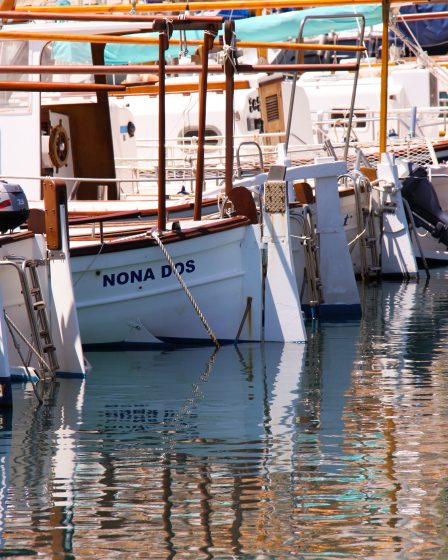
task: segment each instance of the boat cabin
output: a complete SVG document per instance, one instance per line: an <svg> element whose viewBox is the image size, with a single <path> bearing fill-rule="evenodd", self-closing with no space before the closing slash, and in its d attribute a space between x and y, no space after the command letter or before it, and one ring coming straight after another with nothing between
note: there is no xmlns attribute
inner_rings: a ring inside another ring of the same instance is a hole
<svg viewBox="0 0 448 560"><path fill-rule="evenodd" d="M29 200L41 200L41 177L51 176L67 180L69 198L86 199L119 198L119 183L112 180L123 177L123 172L115 170L115 156L135 155L134 123L130 111L113 104L109 106L108 91L118 87L108 83L105 76L82 75L69 73L61 75L57 67L63 64L104 64L104 45L41 39L29 40L27 34L39 32L48 36L66 34L119 34L135 30L134 24L98 23L89 26L79 22L65 22L63 26L57 23L35 24L19 24L4 27L0 32L0 66L54 65L56 73L35 74L11 72L2 76L2 80L17 83L13 91L1 91L0 96L0 176L4 178L13 177L19 179ZM64 92L53 87L54 82L68 84ZM33 90L32 82L40 81L42 91ZM10 39L10 26L19 39ZM2 40L2 33L9 37Z"/></svg>

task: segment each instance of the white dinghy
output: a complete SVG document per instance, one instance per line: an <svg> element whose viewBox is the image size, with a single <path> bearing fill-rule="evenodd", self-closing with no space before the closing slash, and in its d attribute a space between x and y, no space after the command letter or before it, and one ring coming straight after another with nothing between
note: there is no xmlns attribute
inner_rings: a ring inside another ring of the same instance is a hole
<svg viewBox="0 0 448 560"><path fill-rule="evenodd" d="M33 382L52 382L57 376L84 377L86 372L86 364L83 356L73 289L66 227L60 227L66 220L66 208L65 191L58 190L50 180L46 190L46 220L42 211L32 211L29 217L29 229L16 230L28 218L28 205L22 190L19 185L0 183L0 301L1 308L0 329L0 406L12 405L11 378L19 378Z"/></svg>

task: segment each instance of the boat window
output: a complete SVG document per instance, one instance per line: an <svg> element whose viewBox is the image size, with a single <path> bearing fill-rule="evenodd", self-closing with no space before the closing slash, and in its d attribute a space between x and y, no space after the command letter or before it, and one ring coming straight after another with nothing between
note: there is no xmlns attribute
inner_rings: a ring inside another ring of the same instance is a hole
<svg viewBox="0 0 448 560"><path fill-rule="evenodd" d="M59 41L55 42L49 42L42 51L41 58L41 64L51 66L67 66L92 65L92 58L90 44L78 42L66 42ZM65 73L46 74L41 76L42 81L50 82L71 83L93 83L94 77L90 74L75 74L69 72ZM49 100L54 97L68 97L74 94L66 93L42 93L42 100Z"/></svg>
<svg viewBox="0 0 448 560"><path fill-rule="evenodd" d="M183 135L179 136L178 143L186 147L190 148L193 146L197 146L198 130L197 126L194 128L189 128L184 130ZM218 146L221 142L220 137L220 131L213 127L206 127L205 132L205 145L211 147Z"/></svg>
<svg viewBox="0 0 448 560"><path fill-rule="evenodd" d="M29 65L28 54L28 41L5 40L0 42L0 64L4 66L25 65ZM3 113L26 113L30 111L31 105L30 101L31 97L29 92L12 91L0 91L0 111ZM8 73L0 75L0 81L8 81L12 82L25 81L29 81L30 75L25 74Z"/></svg>
<svg viewBox="0 0 448 560"><path fill-rule="evenodd" d="M331 112L330 119L335 122L333 126L338 126L344 128L347 126L349 117L349 109L341 108L333 108ZM367 127L367 111L360 109L355 109L353 113L352 128L358 128L358 129Z"/></svg>

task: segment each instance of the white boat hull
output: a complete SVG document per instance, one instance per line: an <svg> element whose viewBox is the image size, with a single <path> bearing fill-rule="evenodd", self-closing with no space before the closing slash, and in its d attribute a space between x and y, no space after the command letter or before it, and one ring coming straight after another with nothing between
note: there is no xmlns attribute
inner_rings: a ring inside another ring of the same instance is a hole
<svg viewBox="0 0 448 560"><path fill-rule="evenodd" d="M72 250L72 268L80 326L84 344L128 343L143 344L154 342L154 338L161 340L201 341L211 339L197 312L179 283L160 248L147 242L145 247L77 256L76 249ZM219 340L235 340L245 313L248 298L252 298L252 303L240 335L240 340L261 340L261 266L257 226L246 225L167 244L166 247L210 327Z"/></svg>

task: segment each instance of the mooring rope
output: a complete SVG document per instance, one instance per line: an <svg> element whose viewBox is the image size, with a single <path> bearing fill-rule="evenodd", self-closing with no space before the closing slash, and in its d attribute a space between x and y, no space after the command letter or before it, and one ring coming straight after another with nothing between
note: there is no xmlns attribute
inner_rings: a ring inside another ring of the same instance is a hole
<svg viewBox="0 0 448 560"><path fill-rule="evenodd" d="M220 346L219 342L208 323L204 315L200 309L194 298L177 269L176 270L175 264L162 242L159 236L158 232L152 230L151 235L155 240L159 246L171 267L173 272L180 284L197 314L204 326L211 339L217 348Z"/></svg>

